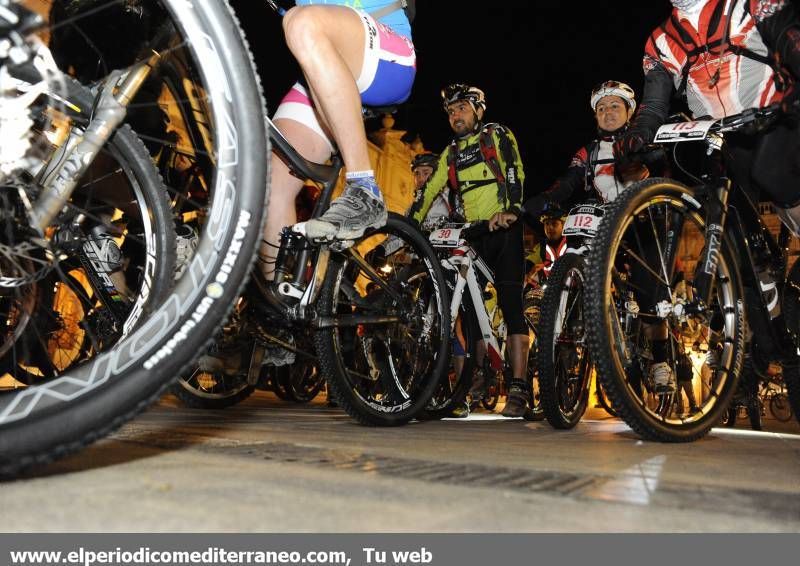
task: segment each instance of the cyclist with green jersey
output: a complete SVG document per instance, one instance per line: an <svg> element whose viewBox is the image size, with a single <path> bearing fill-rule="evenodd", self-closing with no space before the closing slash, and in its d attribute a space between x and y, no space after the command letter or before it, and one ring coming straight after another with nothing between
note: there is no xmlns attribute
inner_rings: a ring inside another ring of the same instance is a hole
<svg viewBox="0 0 800 566"><path fill-rule="evenodd" d="M456 137L441 154L435 172L418 192L409 214L418 223L422 222L435 199L448 186L453 193L457 212L469 222L488 220L498 213L511 210L518 211L522 200L524 173L516 140L512 132L500 124L483 122L486 105L484 93L478 88L462 84L452 84L442 91L443 105ZM529 396L526 374L529 343L528 330L523 314L522 294L525 266L522 223L505 230L494 231L471 243L475 249L494 271L499 304L508 329L513 377L509 386L508 399L502 415L510 417L520 417L524 414Z"/></svg>

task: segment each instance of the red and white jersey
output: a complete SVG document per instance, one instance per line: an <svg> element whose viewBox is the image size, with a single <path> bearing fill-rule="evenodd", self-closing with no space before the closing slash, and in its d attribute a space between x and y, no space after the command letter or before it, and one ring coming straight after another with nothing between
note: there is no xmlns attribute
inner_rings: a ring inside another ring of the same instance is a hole
<svg viewBox="0 0 800 566"><path fill-rule="evenodd" d="M592 186L604 202L611 202L629 186L631 182L623 183L615 174L615 161L613 153L613 141L602 139L580 149L573 158L570 167L593 168L590 177ZM590 155L591 151L596 155ZM592 187L586 187L590 191Z"/></svg>
<svg viewBox="0 0 800 566"><path fill-rule="evenodd" d="M756 27L756 17L763 19L783 7L788 0L708 0L695 9L686 12L674 9L670 18L652 33L645 47L644 66L645 74L661 63L672 76L676 90L681 88L687 65L686 88L686 99L693 116L719 118L741 112L746 109L767 106L781 100L783 94L776 87L777 74L766 60L772 56ZM742 49L765 59L760 61L744 54ZM731 4L735 2L731 16L727 18ZM729 32L726 46L726 28Z"/></svg>

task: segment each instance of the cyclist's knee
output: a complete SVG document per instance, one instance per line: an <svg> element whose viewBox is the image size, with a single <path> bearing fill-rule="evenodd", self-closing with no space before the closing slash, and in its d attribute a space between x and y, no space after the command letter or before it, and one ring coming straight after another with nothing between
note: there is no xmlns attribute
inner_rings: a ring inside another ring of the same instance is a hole
<svg viewBox="0 0 800 566"><path fill-rule="evenodd" d="M325 31L319 10L320 6L295 6L288 11L284 16L282 22L285 38L290 49L294 52L296 48L307 46L309 41L317 41L325 35Z"/></svg>
<svg viewBox="0 0 800 566"><path fill-rule="evenodd" d="M522 294L522 283L510 282L499 282L496 284L498 293L498 302L508 329L508 334L527 334L528 330L524 315L524 310Z"/></svg>

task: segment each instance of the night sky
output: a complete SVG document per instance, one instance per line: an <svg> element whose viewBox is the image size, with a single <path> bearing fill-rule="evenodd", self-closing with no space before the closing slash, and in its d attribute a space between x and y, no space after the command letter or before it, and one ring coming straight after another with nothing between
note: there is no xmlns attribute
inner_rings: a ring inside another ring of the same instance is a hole
<svg viewBox="0 0 800 566"><path fill-rule="evenodd" d="M566 167L575 151L594 137L596 129L588 101L592 87L607 79L626 81L640 94L642 83L641 59L645 41L651 30L668 16L671 7L668 0L590 0L523 3L519 0L495 1L417 0L417 17L413 24L413 35L418 57L418 74L410 100L398 110L396 128L420 135L427 148L439 153L451 139L451 132L441 107L439 91L450 82L468 82L486 91L488 110L486 119L508 125L518 138L527 177L526 193L536 192L548 186ZM279 18L262 0L233 0L253 49L262 77L271 113L299 73L284 43ZM368 123L368 129L380 126Z"/></svg>

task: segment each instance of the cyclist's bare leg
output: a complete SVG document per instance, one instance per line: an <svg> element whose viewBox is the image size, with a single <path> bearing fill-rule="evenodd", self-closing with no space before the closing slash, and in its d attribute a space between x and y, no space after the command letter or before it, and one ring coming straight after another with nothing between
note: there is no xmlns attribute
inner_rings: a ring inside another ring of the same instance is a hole
<svg viewBox="0 0 800 566"><path fill-rule="evenodd" d="M272 280L274 271L274 261L280 239L279 235L283 227L293 225L296 221L295 200L303 185L303 181L292 175L282 160L273 153L271 160L271 191L264 230L264 239L260 251L260 256L263 261L259 262L263 273L267 280ZM330 156L331 150L328 142L308 127L294 120L280 118L275 120L275 125L298 152L307 159L316 162L325 162Z"/></svg>
<svg viewBox="0 0 800 566"><path fill-rule="evenodd" d="M361 113L361 100L356 83L363 63L365 37L362 23L357 13L347 7L311 5L295 7L288 11L282 21L288 46L302 68L316 106L324 121L328 125L348 171L362 171L371 169L367 148L367 140Z"/></svg>
<svg viewBox="0 0 800 566"><path fill-rule="evenodd" d="M347 173L344 191L321 216L293 226L295 230L313 240L354 240L361 237L367 229L380 227L387 222L387 211L370 163L366 136L361 111L361 96L357 82L364 64L366 36L361 14L344 6L315 5L295 7L284 16L284 28L287 44L302 68L311 97L317 109L320 120L329 130L342 155Z"/></svg>

